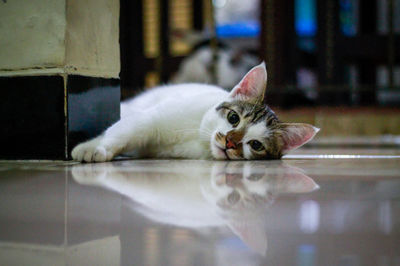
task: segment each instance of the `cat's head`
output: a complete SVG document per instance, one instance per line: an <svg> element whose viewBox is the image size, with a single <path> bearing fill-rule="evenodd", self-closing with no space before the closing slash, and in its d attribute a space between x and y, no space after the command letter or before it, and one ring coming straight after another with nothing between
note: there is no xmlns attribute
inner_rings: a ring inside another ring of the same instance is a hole
<svg viewBox="0 0 400 266"><path fill-rule="evenodd" d="M212 154L215 159L227 159L234 160L247 159L251 160L266 159L279 159L284 154L292 150L301 146L311 140L319 130L319 129L311 125L302 123L286 123L280 122L275 114L264 102L264 98L267 81L267 71L264 63L252 68L232 90L226 100L215 107L209 114L214 121L213 131L210 144Z"/></svg>

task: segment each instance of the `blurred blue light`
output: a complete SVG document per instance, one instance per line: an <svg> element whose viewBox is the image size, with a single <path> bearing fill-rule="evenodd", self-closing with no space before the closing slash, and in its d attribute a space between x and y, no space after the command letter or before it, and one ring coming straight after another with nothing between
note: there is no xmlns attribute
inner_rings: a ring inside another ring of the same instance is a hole
<svg viewBox="0 0 400 266"><path fill-rule="evenodd" d="M221 24L217 25L216 30L217 36L223 38L244 37L256 37L259 35L260 31L260 25L258 21L245 21L241 22L238 22L226 24Z"/></svg>
<svg viewBox="0 0 400 266"><path fill-rule="evenodd" d="M308 37L315 36L317 31L317 21L316 4L316 0L295 0L295 28L297 35L302 36L306 36Z"/></svg>

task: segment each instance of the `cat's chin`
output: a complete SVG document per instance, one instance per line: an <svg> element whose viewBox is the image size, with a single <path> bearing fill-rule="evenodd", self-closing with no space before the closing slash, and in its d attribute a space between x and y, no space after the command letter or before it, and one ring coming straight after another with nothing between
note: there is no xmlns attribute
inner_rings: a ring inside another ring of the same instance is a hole
<svg viewBox="0 0 400 266"><path fill-rule="evenodd" d="M238 157L235 153L236 152L232 152L232 150L226 150L222 148L220 148L217 144L213 143L211 143L211 152L214 159L219 160L242 160L246 159L242 157Z"/></svg>
<svg viewBox="0 0 400 266"><path fill-rule="evenodd" d="M211 146L211 152L214 159L221 160L228 160L230 159L226 153L225 150L217 146L216 144L212 143Z"/></svg>

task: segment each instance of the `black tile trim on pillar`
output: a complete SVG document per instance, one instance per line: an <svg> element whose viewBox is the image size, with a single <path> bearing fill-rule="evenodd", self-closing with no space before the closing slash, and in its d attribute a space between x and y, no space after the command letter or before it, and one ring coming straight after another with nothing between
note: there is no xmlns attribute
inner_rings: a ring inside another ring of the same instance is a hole
<svg viewBox="0 0 400 266"><path fill-rule="evenodd" d="M98 135L113 123L119 120L120 114L120 81L116 79L89 77L74 75L66 75L66 83L63 76L59 75L47 76L0 77L0 159L12 160L17 159L31 159L64 160L70 159L70 152L75 145L83 141Z"/></svg>

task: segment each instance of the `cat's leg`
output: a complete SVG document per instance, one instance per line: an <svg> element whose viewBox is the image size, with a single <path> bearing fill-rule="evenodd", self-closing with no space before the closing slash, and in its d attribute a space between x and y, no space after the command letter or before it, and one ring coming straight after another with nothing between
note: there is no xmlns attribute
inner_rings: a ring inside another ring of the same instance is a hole
<svg viewBox="0 0 400 266"><path fill-rule="evenodd" d="M132 151L138 148L145 146L156 130L153 126L152 120L142 118L135 116L124 118L109 128L101 135L93 139L78 145L72 150L72 158L77 161L92 162L100 162L111 161L116 156L122 153Z"/></svg>

